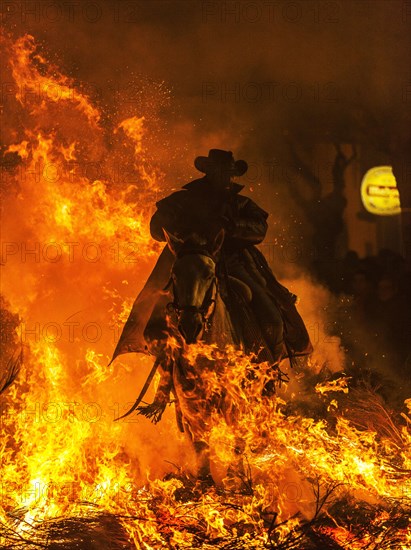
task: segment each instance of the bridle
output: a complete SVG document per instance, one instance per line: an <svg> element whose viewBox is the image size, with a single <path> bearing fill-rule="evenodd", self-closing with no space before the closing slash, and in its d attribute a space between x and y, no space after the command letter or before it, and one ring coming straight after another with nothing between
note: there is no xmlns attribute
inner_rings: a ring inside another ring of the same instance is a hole
<svg viewBox="0 0 411 550"><path fill-rule="evenodd" d="M166 309L169 313L173 312L176 313L178 319L181 317L182 313L189 312L195 314L200 314L204 329L206 331L210 328L212 316L215 310L216 298L218 291L218 282L216 274L213 277L204 297L203 302L200 306L189 305L181 306L178 302L178 295L174 280L171 274L169 281L163 290L167 291L172 284L174 301L167 304ZM209 257L214 263L216 265L218 260L210 253L202 248L190 248L180 251L177 255L177 260L186 255L201 255Z"/></svg>

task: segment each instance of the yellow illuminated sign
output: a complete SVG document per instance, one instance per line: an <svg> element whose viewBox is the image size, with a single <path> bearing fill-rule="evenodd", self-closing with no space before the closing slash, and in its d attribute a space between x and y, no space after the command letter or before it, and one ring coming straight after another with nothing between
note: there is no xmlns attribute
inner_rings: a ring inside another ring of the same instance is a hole
<svg viewBox="0 0 411 550"><path fill-rule="evenodd" d="M361 185L361 196L364 207L370 213L378 215L396 215L401 213L400 198L399 193L394 175L390 166L379 166L368 170L363 179Z"/></svg>

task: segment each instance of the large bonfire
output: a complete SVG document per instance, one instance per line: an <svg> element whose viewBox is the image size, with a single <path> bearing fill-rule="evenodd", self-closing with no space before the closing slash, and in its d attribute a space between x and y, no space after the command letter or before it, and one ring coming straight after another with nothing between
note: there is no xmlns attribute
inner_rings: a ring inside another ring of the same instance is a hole
<svg viewBox="0 0 411 550"><path fill-rule="evenodd" d="M217 486L206 487L196 482L193 453L175 425L172 403L157 427L141 416L113 422L129 408L149 372L152 360L143 356L124 357L108 367L109 359L135 296L150 271L160 248L149 235L148 223L163 177L150 160L147 142L151 120L141 112L122 118L118 113L110 118L84 92L41 55L32 37L25 36L15 41L3 38L3 49L8 56L5 100L9 121L4 131L2 202L2 310L18 321L12 350L9 337L1 365L4 380L1 407L1 466L0 543L2 548L211 548L340 549L411 549L411 400L406 401L401 412L392 413L374 392L349 389L349 380L342 373L313 386L312 406L298 407L290 392L263 399L264 369L235 350L196 345L187 350L189 361L226 361L227 380L214 379L212 369L208 369L210 392L223 386L237 404L238 426L228 426L216 415L208 427ZM225 476L229 465L238 460L234 451L239 437L244 443L244 469L237 483L231 485ZM318 365L307 365L301 372L318 372Z"/></svg>

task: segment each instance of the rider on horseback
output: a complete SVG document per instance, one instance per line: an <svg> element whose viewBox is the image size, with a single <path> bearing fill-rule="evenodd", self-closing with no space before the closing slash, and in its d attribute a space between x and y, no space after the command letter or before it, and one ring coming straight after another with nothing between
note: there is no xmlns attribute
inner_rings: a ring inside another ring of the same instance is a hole
<svg viewBox="0 0 411 550"><path fill-rule="evenodd" d="M233 278L242 282L251 292L251 308L254 319L250 322L258 325L262 337L259 342L269 355L272 362L277 363L285 356L307 353L310 347L308 335L304 325L295 308L295 296L291 293L276 280L262 254L255 246L264 240L267 230L267 221L268 214L249 198L239 194L244 187L230 180L234 176L242 176L247 170L247 163L242 160L235 161L231 151L212 149L207 157L196 157L194 166L206 175L185 185L183 189L157 202L157 211L152 218L150 226L152 237L159 241L166 240L163 229L183 240L194 233L212 239L222 227L225 231L225 237L219 260L233 284ZM241 332L249 335L251 327L241 326ZM245 316L240 313L238 321ZM229 311L232 304L228 303Z"/></svg>
<svg viewBox="0 0 411 550"><path fill-rule="evenodd" d="M247 163L242 160L235 161L231 152L212 148L207 157L200 156L195 159L195 167L206 175L185 185L182 189L156 203L157 209L151 220L150 229L154 239L168 242L146 284L136 300L113 356L128 352L149 352L157 354L162 342L167 341L168 331L166 306L169 300L170 275L176 255L172 241L193 247L192 240L214 243L216 235L224 233L224 240L218 247L218 255L215 259L220 292L231 318L235 333L246 351L255 353L260 361L267 361L275 367L285 357L292 359L298 355L307 355L312 349L307 330L295 306L296 297L277 281L263 255L256 246L263 241L266 234L268 214L249 198L239 194L244 186L232 181L232 177L243 175L248 169ZM180 322L179 330L187 343L195 341L200 329L193 323L182 327ZM160 386L166 391L168 385L164 379Z"/></svg>

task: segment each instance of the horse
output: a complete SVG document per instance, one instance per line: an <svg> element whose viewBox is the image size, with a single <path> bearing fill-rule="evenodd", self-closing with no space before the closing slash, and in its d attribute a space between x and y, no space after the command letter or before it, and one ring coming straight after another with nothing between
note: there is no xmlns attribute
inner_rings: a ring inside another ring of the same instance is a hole
<svg viewBox="0 0 411 550"><path fill-rule="evenodd" d="M188 433L196 452L198 464L198 477L203 480L211 480L209 435L213 417L223 418L228 425L233 426L237 419L236 405L218 380L231 373L226 371L229 367L229 362L201 356L202 347L223 351L229 349L249 352L223 298L225 284L219 261L224 239L224 230L221 230L211 242L197 235L192 235L184 240L164 231L168 247L175 256L170 278L165 290L169 289L172 300L167 306L167 337L161 352L157 350L157 366L161 373L160 382L152 404L137 407L138 413L144 415L156 423L160 420L172 392L175 398L177 421L180 430ZM226 274L237 297L243 305L251 300L251 291L244 283ZM238 458L234 467L241 471L242 442L236 440L234 453ZM194 348L194 359L189 357Z"/></svg>

